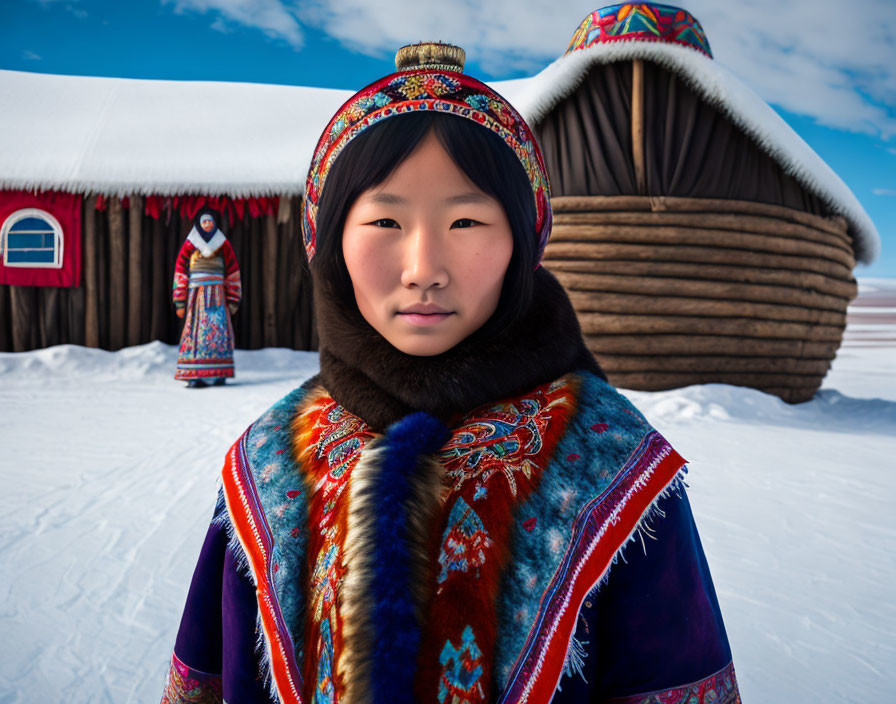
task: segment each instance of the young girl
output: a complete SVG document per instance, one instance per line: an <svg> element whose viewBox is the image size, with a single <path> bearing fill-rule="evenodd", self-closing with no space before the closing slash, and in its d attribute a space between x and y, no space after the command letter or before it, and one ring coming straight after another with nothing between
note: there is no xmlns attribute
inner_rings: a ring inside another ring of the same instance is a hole
<svg viewBox="0 0 896 704"><path fill-rule="evenodd" d="M418 44L399 53L399 71L359 91L335 115L318 144L307 181L303 229L314 282L320 340L321 373L264 413L228 452L219 502L192 583L175 648L163 702L439 702L736 702L739 697L722 619L681 479L685 462L630 404L610 387L583 342L575 314L560 284L538 264L551 228L549 188L538 146L518 113L490 88L461 72L460 49Z"/></svg>
<svg viewBox="0 0 896 704"><path fill-rule="evenodd" d="M173 289L173 299L178 317L185 318L180 345L175 379L186 381L189 387L204 387L207 383L222 384L234 375L233 355L234 339L231 317L236 311L241 298L241 282L239 268L232 247L220 228L221 216L215 209L202 208L194 215L194 224L177 257Z"/></svg>

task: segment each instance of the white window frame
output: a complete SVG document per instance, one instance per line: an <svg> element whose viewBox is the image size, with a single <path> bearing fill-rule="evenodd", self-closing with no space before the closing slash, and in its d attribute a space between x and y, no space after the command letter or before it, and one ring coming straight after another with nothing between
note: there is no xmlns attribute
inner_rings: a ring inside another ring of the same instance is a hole
<svg viewBox="0 0 896 704"><path fill-rule="evenodd" d="M46 211L38 208L24 208L16 211L6 218L0 230L0 249L3 255L3 263L4 267L27 268L40 268L61 269L63 264L64 235L62 226L56 218ZM55 256L53 263L7 262L7 240L9 232L16 223L28 217L35 217L45 220L52 226L54 232Z"/></svg>

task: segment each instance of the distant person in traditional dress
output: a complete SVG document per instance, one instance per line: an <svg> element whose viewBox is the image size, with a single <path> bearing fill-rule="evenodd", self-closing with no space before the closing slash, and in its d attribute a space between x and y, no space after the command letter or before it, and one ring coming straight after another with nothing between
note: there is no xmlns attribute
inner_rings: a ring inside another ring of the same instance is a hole
<svg viewBox="0 0 896 704"><path fill-rule="evenodd" d="M233 350L234 338L231 316L236 312L241 298L241 281L239 267L231 245L220 228L221 216L215 209L203 208L194 215L194 224L177 257L173 288L173 298L178 316L184 319L175 379L186 381L189 388L224 384L226 379L234 376Z"/></svg>

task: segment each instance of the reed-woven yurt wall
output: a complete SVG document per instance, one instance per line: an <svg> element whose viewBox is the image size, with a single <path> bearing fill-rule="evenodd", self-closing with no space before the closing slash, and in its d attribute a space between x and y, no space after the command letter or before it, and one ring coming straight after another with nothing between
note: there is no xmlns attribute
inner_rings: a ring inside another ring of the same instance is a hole
<svg viewBox="0 0 896 704"><path fill-rule="evenodd" d="M535 128L543 149L553 188L554 228L544 261L569 291L589 346L615 385L630 389L659 390L699 383L725 383L758 388L793 403L810 399L820 385L841 342L848 302L856 295L854 247L843 218L830 216L828 209L731 122L703 100L674 73L650 62L638 60L594 66L578 89L555 107Z"/></svg>
<svg viewBox="0 0 896 704"><path fill-rule="evenodd" d="M105 199L105 210L97 210L97 197L84 197L82 204L82 285L73 288L0 286L0 351L21 351L68 343L112 350L156 340L177 344L183 323L175 314L172 299L172 285L176 256L190 229L192 220L169 208L156 219L145 214L141 197ZM312 314L311 289L299 233L297 199L282 199L278 213L253 217L249 212L225 229L241 269L243 300L233 320L236 346L247 350L269 346L314 349L318 343Z"/></svg>

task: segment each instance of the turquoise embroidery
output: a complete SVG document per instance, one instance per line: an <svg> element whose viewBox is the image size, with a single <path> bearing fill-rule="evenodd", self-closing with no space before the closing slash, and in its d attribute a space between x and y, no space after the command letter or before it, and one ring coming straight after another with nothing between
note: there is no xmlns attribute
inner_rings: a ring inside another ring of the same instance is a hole
<svg viewBox="0 0 896 704"><path fill-rule="evenodd" d="M467 572L485 563L485 550L491 545L491 541L480 518L462 497L458 498L448 518L448 526L443 534L439 562L442 567L438 580L440 585L446 580L451 572Z"/></svg>
<svg viewBox="0 0 896 704"><path fill-rule="evenodd" d="M483 690L479 681L483 673L481 662L482 654L475 641L472 628L468 625L463 632L460 646L456 648L449 640L445 644L440 655L440 663L442 667L438 696L440 704L447 702L451 704L465 704L469 702L480 702L483 697Z"/></svg>

